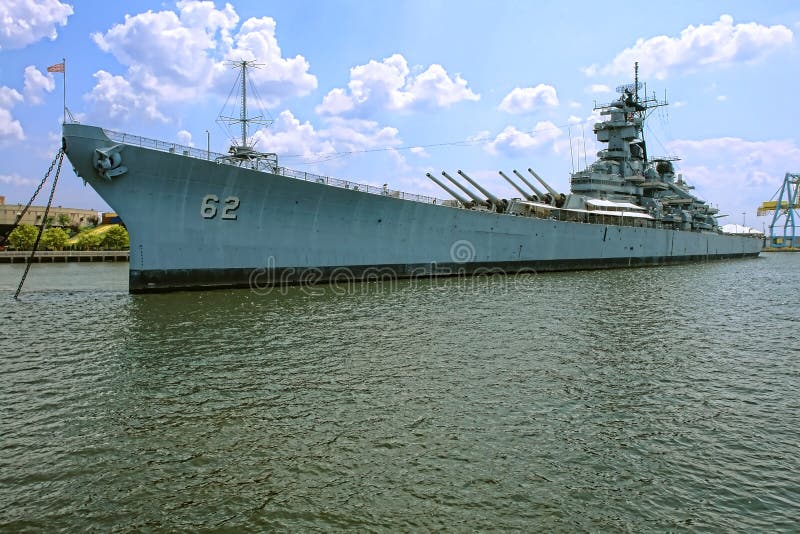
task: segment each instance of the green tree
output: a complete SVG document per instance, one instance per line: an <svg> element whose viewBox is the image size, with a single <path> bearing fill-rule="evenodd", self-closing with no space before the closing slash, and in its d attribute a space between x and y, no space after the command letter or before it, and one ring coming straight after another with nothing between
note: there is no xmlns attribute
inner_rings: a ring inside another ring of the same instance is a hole
<svg viewBox="0 0 800 534"><path fill-rule="evenodd" d="M95 250L99 248L102 240L102 236L95 232L91 232L85 230L79 234L77 239L76 248L80 250Z"/></svg>
<svg viewBox="0 0 800 534"><path fill-rule="evenodd" d="M63 229L59 227L54 227L48 229L43 232L40 243L46 250L62 250L64 246L69 238L69 234Z"/></svg>
<svg viewBox="0 0 800 534"><path fill-rule="evenodd" d="M8 238L8 243L9 247L18 250L32 250L33 246L38 235L38 228L32 225L25 224L21 224L12 231Z"/></svg>
<svg viewBox="0 0 800 534"><path fill-rule="evenodd" d="M55 219L55 217L51 215L50 215L44 219L44 227L47 228L52 227L54 223Z"/></svg>
<svg viewBox="0 0 800 534"><path fill-rule="evenodd" d="M71 219L69 215L65 213L62 213L58 215L57 219L58 225L62 227L66 227L70 226L71 222Z"/></svg>
<svg viewBox="0 0 800 534"><path fill-rule="evenodd" d="M118 224L110 228L103 236L101 243L102 248L109 250L124 250L129 248L130 241L129 240L129 235L126 229Z"/></svg>

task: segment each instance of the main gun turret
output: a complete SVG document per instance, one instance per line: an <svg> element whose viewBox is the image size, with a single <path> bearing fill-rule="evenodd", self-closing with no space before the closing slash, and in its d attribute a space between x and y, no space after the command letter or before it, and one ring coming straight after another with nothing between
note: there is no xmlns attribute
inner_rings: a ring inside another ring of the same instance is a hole
<svg viewBox="0 0 800 534"><path fill-rule="evenodd" d="M527 168L528 172L542 184L547 190L551 196L552 200L552 204L558 207L563 206L566 200L566 195L557 192L550 186L530 168Z"/></svg>
<svg viewBox="0 0 800 534"><path fill-rule="evenodd" d="M460 170L456 172L465 179L472 185L488 198L489 202L495 207L496 211L500 212L504 212L507 208L508 202L500 199L495 196L484 188L470 177Z"/></svg>

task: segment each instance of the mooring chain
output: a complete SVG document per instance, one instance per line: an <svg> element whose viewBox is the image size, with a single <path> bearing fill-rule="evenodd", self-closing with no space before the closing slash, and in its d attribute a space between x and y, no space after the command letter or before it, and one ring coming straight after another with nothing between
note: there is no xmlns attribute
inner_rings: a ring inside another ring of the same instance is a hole
<svg viewBox="0 0 800 534"><path fill-rule="evenodd" d="M57 168L55 173L51 190L39 230L30 255L28 258L24 272L14 296L17 300L29 271L35 255L47 221L49 211L51 207L57 183L62 165L64 154L63 150L60 150L53 163L58 162ZM47 172L49 176L50 171Z"/></svg>
<svg viewBox="0 0 800 534"><path fill-rule="evenodd" d="M7 241L8 237L17 227L24 216L40 192L56 164L58 162L60 167L60 159L63 158L63 148L60 149L50 165L44 177L39 184L33 195L21 212L17 216L11 227L4 235L0 236L0 246L4 245Z"/></svg>

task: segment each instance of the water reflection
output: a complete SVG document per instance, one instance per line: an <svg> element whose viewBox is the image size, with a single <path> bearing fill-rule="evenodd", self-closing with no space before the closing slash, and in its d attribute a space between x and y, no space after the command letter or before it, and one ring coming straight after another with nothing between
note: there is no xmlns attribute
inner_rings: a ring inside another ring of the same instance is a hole
<svg viewBox="0 0 800 534"><path fill-rule="evenodd" d="M669 530L684 527L753 530L791 525L799 496L792 475L799 467L795 452L797 360L783 353L766 354L759 348L771 305L787 302L764 299L763 284L800 280L789 259L769 259L766 269L760 260L691 266L535 276L361 284L351 292L295 288L260 296L246 290L131 296L120 290L31 291L22 302L0 311L6 333L12 320L25 327L3 340L13 348L0 365L0 400L9 415L1 419L0 492L10 531L29 526L57 529L189 530L200 529L291 530L345 528L384 530L468 528L472 529Z"/></svg>

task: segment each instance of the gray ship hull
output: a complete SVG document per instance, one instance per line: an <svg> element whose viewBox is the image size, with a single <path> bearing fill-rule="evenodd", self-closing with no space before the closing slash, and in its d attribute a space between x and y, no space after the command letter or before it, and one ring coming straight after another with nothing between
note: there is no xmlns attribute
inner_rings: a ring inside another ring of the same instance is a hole
<svg viewBox="0 0 800 534"><path fill-rule="evenodd" d="M75 169L121 217L130 232L130 292L141 292L220 287L255 287L378 279L627 267L758 256L762 244L760 239L713 232L571 222L473 210L405 199L220 163L198 154L185 154L110 139L101 128L75 124L64 124L65 151ZM114 169L105 174L97 169L97 149L115 151Z"/></svg>

